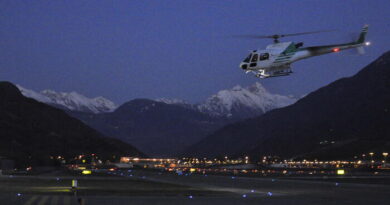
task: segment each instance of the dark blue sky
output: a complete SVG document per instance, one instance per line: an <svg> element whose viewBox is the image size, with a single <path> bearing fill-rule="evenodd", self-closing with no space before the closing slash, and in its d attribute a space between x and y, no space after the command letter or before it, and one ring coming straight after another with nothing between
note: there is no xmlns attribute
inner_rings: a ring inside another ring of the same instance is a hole
<svg viewBox="0 0 390 205"><path fill-rule="evenodd" d="M0 80L7 80L35 90L40 90L48 88L60 91L77 91L91 97L101 95L120 103L135 98L144 97L149 98L168 97L181 98L195 103L220 90L238 85L247 86L259 80L268 89L275 93L299 95L306 94L339 78L352 75L384 52L390 49L390 4L388 0L375 0L271 1L223 1L219 0L189 1L86 1L31 1L1 0L0 5ZM369 24L368 40L372 41L372 46L366 49L366 55L360 56L351 52L331 54L313 58L298 62L293 65L294 74L287 77L260 80L251 75L246 75L237 66L250 50L264 47L272 41L266 40L242 40L228 37L237 34L260 34L289 33L326 29L340 29L336 32L294 37L283 40L304 41L306 46L348 42L352 40L351 34L359 33L363 24Z"/></svg>

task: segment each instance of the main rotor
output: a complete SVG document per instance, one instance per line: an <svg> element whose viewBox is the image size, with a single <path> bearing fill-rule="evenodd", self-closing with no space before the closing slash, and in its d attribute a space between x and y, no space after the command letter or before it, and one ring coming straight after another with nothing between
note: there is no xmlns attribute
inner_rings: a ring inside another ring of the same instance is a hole
<svg viewBox="0 0 390 205"><path fill-rule="evenodd" d="M296 33L286 34L282 34L264 35L236 35L235 37L251 39L263 39L268 38L273 39L274 44L275 43L279 43L279 38L287 37L292 36L304 35L311 34L327 32L337 31L335 30L321 30L319 31L304 32Z"/></svg>

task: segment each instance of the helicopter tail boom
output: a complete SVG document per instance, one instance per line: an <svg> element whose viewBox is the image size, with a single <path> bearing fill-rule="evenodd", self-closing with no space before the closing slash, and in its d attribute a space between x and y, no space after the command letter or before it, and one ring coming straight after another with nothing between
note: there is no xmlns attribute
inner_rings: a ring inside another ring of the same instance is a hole
<svg viewBox="0 0 390 205"><path fill-rule="evenodd" d="M300 49L297 53L301 55L296 55L296 57L292 59L293 61L294 62L298 60L304 59L309 57L321 55L329 53L337 52L348 49L355 48L362 50L363 50L362 46L369 45L369 42L365 42L365 37L367 33L368 29L368 25L365 25L362 29L362 31L359 36L358 40L350 43L340 44L331 45L319 46L308 47ZM360 52L358 53L362 53L364 52Z"/></svg>

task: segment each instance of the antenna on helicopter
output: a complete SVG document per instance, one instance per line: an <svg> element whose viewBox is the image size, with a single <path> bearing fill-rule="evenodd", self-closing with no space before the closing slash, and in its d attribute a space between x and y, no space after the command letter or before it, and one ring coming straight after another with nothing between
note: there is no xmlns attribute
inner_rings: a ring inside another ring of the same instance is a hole
<svg viewBox="0 0 390 205"><path fill-rule="evenodd" d="M293 36L304 35L318 33L329 32L338 31L336 30L322 30L318 31L305 32L297 33L287 34L283 34L265 35L235 35L234 37L250 39L262 39L269 38L273 39L274 44L275 43L279 43L279 38Z"/></svg>

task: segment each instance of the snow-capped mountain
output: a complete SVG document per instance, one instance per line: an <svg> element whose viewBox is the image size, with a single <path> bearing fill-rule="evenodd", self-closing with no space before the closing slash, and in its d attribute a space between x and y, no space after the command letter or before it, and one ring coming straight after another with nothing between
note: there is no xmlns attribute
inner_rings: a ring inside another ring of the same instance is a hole
<svg viewBox="0 0 390 205"><path fill-rule="evenodd" d="M212 115L239 119L251 117L262 114L273 109L283 107L294 103L298 100L291 96L285 96L271 93L264 88L260 83L257 82L251 86L244 88L238 85L228 90L220 90L217 94L213 95L207 99L203 102L192 106L194 108L202 112L207 113ZM171 100L165 99L159 101L169 104L175 104L188 105L185 101L177 100Z"/></svg>
<svg viewBox="0 0 390 205"><path fill-rule="evenodd" d="M222 116L230 116L239 117L252 116L264 113L270 110L277 108L283 107L289 105L293 103L297 100L294 97L278 95L279 94L272 94L265 89L260 83L256 82L254 85L244 88L238 85L229 90L222 90L208 98L206 101L198 105L198 109L203 112L211 113L212 114Z"/></svg>
<svg viewBox="0 0 390 205"><path fill-rule="evenodd" d="M72 92L68 93L64 92L57 92L50 90L45 90L40 92L36 92L32 90L26 89L19 85L17 86L24 96L35 99L35 100L61 108L70 110L75 111L87 112L94 113L101 113L110 112L114 111L117 107L113 102L103 97L89 98L76 92Z"/></svg>

